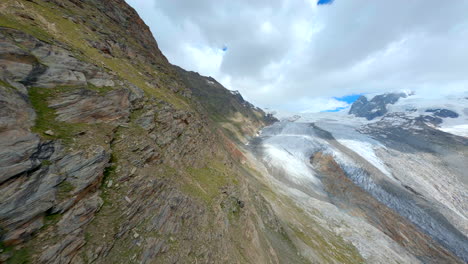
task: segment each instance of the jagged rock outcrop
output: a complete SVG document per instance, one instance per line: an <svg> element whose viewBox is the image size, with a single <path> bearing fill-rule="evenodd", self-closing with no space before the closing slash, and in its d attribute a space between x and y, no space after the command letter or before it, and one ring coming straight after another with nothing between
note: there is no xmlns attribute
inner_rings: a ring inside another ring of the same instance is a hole
<svg viewBox="0 0 468 264"><path fill-rule="evenodd" d="M387 104L393 104L397 102L399 98L406 98L408 94L404 93L387 93L389 94L378 95L374 97L369 101L366 96L360 96L352 105L349 111L349 114L352 114L358 117L364 117L369 120L385 115L387 112Z"/></svg>
<svg viewBox="0 0 468 264"><path fill-rule="evenodd" d="M177 73L180 77L182 82L189 88L193 95L201 104L204 109L208 112L210 117L215 121L222 124L237 139L245 142L245 137L251 137L255 135L257 131L257 127L262 126L262 124L272 124L278 120L270 114L266 114L263 110L254 106L243 98L241 94L237 91L231 91L227 89L211 77L205 77L195 72L190 72L176 66Z"/></svg>

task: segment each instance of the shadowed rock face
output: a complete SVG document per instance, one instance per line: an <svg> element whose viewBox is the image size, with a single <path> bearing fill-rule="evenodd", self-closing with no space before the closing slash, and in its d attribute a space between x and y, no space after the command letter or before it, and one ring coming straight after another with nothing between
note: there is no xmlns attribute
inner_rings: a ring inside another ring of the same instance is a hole
<svg viewBox="0 0 468 264"><path fill-rule="evenodd" d="M387 104L395 104L399 98L405 98L407 95L404 93L390 93L388 94L378 95L374 97L369 101L365 96L360 96L352 105L349 111L349 114L352 114L358 117L363 117L369 120L385 115L387 112Z"/></svg>
<svg viewBox="0 0 468 264"><path fill-rule="evenodd" d="M256 107L244 99L240 93L236 91L230 91L224 87L214 79L210 77L204 77L195 72L186 71L179 67L176 67L183 83L190 89L193 95L210 114L215 121L226 120L240 114L244 119L244 128L253 127L257 127L259 123L264 123L268 125L278 121L276 118L269 114L267 114L261 109ZM249 136L253 136L257 131L251 131Z"/></svg>
<svg viewBox="0 0 468 264"><path fill-rule="evenodd" d="M455 112L447 109L429 109L425 111L428 112L429 112L438 117L445 118L456 118L460 115Z"/></svg>

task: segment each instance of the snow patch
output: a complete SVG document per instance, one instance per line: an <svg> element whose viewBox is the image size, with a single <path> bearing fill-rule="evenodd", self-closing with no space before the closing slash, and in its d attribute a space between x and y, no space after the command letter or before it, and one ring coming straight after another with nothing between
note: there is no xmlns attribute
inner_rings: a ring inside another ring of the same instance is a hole
<svg viewBox="0 0 468 264"><path fill-rule="evenodd" d="M439 128L440 130L445 132L448 133L464 137L468 137L468 124L463 125L446 126Z"/></svg>

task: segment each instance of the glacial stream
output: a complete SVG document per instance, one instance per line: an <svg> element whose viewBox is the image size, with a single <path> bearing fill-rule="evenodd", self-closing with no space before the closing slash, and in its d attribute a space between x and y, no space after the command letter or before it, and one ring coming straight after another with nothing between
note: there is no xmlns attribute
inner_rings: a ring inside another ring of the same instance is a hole
<svg viewBox="0 0 468 264"><path fill-rule="evenodd" d="M321 152L332 156L350 180L381 203L392 209L415 225L445 248L464 261L468 263L468 239L428 202L424 199L402 187L396 180L392 179L391 175L387 178L381 175L389 174L378 159L373 153L365 153L361 148L350 149L345 154L342 150L347 147L337 148L337 143L330 134L325 135L310 123L279 122L262 130L261 135L252 142L253 147L271 173L280 181L309 195L320 199L327 200L327 193L321 181L321 177L310 163L310 158L314 153ZM375 144L374 140L362 135L359 138L361 145ZM380 170L379 175L375 175L365 167L371 166ZM352 152L366 161L357 160L348 154Z"/></svg>

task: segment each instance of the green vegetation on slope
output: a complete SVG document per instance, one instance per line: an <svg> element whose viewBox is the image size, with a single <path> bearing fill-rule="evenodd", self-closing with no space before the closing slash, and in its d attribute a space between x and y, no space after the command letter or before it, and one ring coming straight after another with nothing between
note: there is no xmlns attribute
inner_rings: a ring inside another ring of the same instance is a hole
<svg viewBox="0 0 468 264"><path fill-rule="evenodd" d="M56 94L72 89L76 89L73 87L63 87L48 89L34 87L29 89L29 98L33 107L37 114L35 126L31 130L47 139L61 139L65 143L71 143L73 139L73 136L82 131L86 131L89 125L83 124L75 124L64 122L56 121L56 114L54 110L48 106L48 100ZM53 133L45 133L50 130Z"/></svg>
<svg viewBox="0 0 468 264"><path fill-rule="evenodd" d="M191 181L184 184L182 188L183 191L192 196L196 197L200 199L208 205L211 205L216 197L220 194L222 187L229 185L238 184L236 180L232 171L228 170L226 166L218 161L215 160L208 163L206 167L200 168L188 168L187 172L190 176Z"/></svg>

